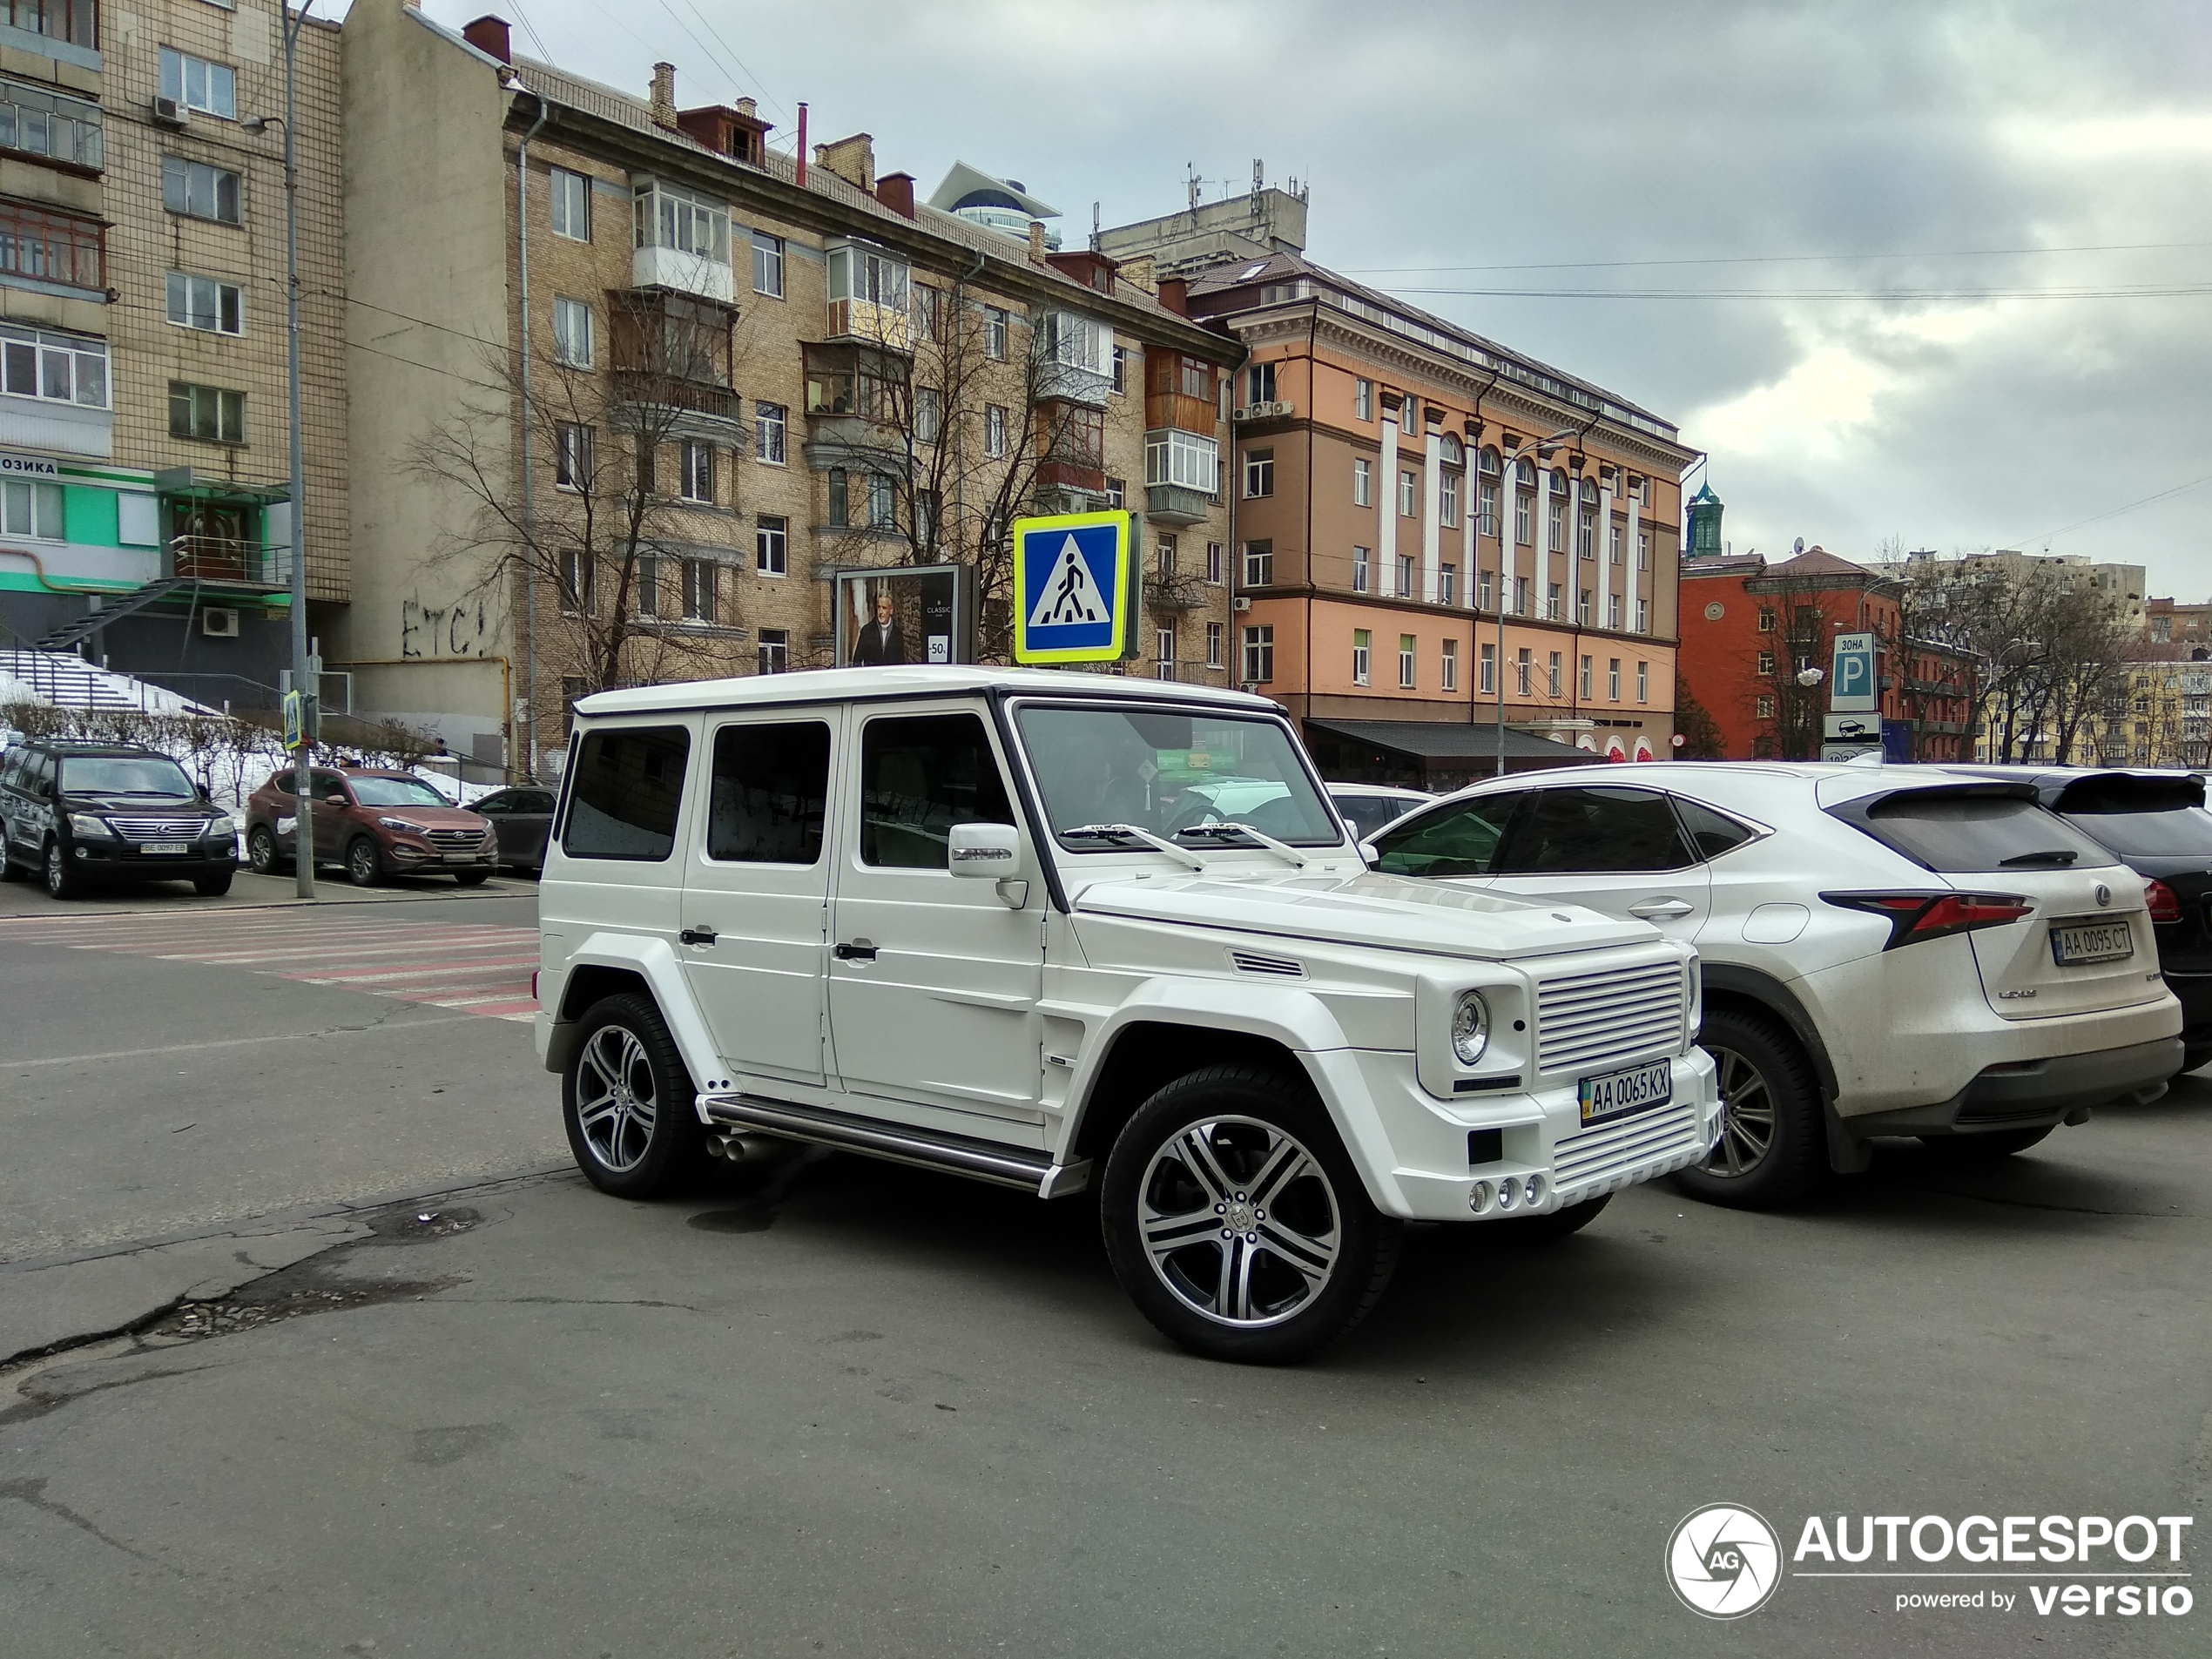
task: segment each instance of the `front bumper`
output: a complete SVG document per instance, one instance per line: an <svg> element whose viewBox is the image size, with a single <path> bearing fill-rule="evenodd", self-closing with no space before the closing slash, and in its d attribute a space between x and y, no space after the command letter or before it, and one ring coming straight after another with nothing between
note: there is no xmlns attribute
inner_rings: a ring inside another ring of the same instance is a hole
<svg viewBox="0 0 2212 1659"><path fill-rule="evenodd" d="M496 845L452 849L402 839L387 842L382 851L389 867L395 869L428 871L477 868L496 869L500 860Z"/></svg>
<svg viewBox="0 0 2212 1659"><path fill-rule="evenodd" d="M237 861L234 839L226 838L214 842L201 841L191 844L191 850L182 854L145 854L133 843L115 841L101 842L85 839L73 840L68 853L78 873L88 878L111 880L182 879L235 870Z"/></svg>
<svg viewBox="0 0 2212 1659"><path fill-rule="evenodd" d="M2121 1100L2148 1101L2161 1096L2182 1063L2182 1039L2172 1036L2120 1048L1987 1067L1952 1098L1930 1105L1850 1118L1845 1126L1855 1137L1887 1135L1937 1136L1997 1132L2081 1121L2093 1108Z"/></svg>
<svg viewBox="0 0 2212 1659"><path fill-rule="evenodd" d="M1576 1082L1554 1078L1527 1092L1480 1100L1440 1102L1420 1087L1411 1054L1341 1049L1303 1056L1323 1076L1347 1145L1379 1209L1404 1219L1469 1222L1548 1213L1686 1168L1704 1158L1719 1128L1720 1105L1714 1063L1702 1049L1673 1058L1669 1104L1588 1128L1581 1124ZM1538 1201L1478 1211L1474 1204L1477 1183L1526 1184L1532 1176L1541 1181Z"/></svg>

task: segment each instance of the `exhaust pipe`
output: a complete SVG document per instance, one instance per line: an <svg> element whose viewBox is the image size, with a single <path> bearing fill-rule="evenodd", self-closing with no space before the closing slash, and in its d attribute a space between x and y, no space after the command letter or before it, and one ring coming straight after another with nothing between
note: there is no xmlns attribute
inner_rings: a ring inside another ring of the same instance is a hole
<svg viewBox="0 0 2212 1659"><path fill-rule="evenodd" d="M730 1132L710 1132L707 1137L707 1150L710 1156L735 1164L759 1160L779 1143L774 1138L758 1135Z"/></svg>

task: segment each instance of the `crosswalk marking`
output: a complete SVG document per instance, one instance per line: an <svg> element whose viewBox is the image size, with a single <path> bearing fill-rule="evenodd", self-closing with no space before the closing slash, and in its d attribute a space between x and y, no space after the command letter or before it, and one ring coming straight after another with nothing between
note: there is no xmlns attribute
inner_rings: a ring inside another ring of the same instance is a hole
<svg viewBox="0 0 2212 1659"><path fill-rule="evenodd" d="M307 914L295 911L202 914L191 918L132 916L18 917L0 919L0 942L51 946L236 970L446 1008L480 1017L529 1022L537 1010L530 983L539 957L536 929L470 923L358 919L324 910Z"/></svg>

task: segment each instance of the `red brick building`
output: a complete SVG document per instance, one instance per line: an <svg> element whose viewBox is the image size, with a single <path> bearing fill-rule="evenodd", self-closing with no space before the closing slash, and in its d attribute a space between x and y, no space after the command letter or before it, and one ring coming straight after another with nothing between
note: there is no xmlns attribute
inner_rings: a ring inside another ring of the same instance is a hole
<svg viewBox="0 0 2212 1659"><path fill-rule="evenodd" d="M1946 646L1904 638L1898 585L1871 571L1815 547L1772 566L1756 554L1685 560L1682 570L1680 668L1689 692L1716 720L1725 759L1818 759L1823 739L1835 636L1867 631L1878 636L1878 677L1885 733L1894 757L1933 762L1970 759L1973 685L1970 660ZM1824 671L1818 684L1803 686L1797 677L1807 667Z"/></svg>

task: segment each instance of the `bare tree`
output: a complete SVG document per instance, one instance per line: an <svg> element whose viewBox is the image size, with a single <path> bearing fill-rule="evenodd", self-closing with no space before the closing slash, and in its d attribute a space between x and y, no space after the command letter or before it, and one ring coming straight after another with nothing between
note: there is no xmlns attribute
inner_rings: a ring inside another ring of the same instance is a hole
<svg viewBox="0 0 2212 1659"><path fill-rule="evenodd" d="M1764 728L1754 739L1755 752L1762 758L1801 760L1818 758L1824 737L1824 717L1828 701L1824 659L1832 622L1817 592L1784 592L1774 595L1775 625L1752 685L1753 714ZM1808 685L1798 677L1814 667L1823 669L1823 678Z"/></svg>

